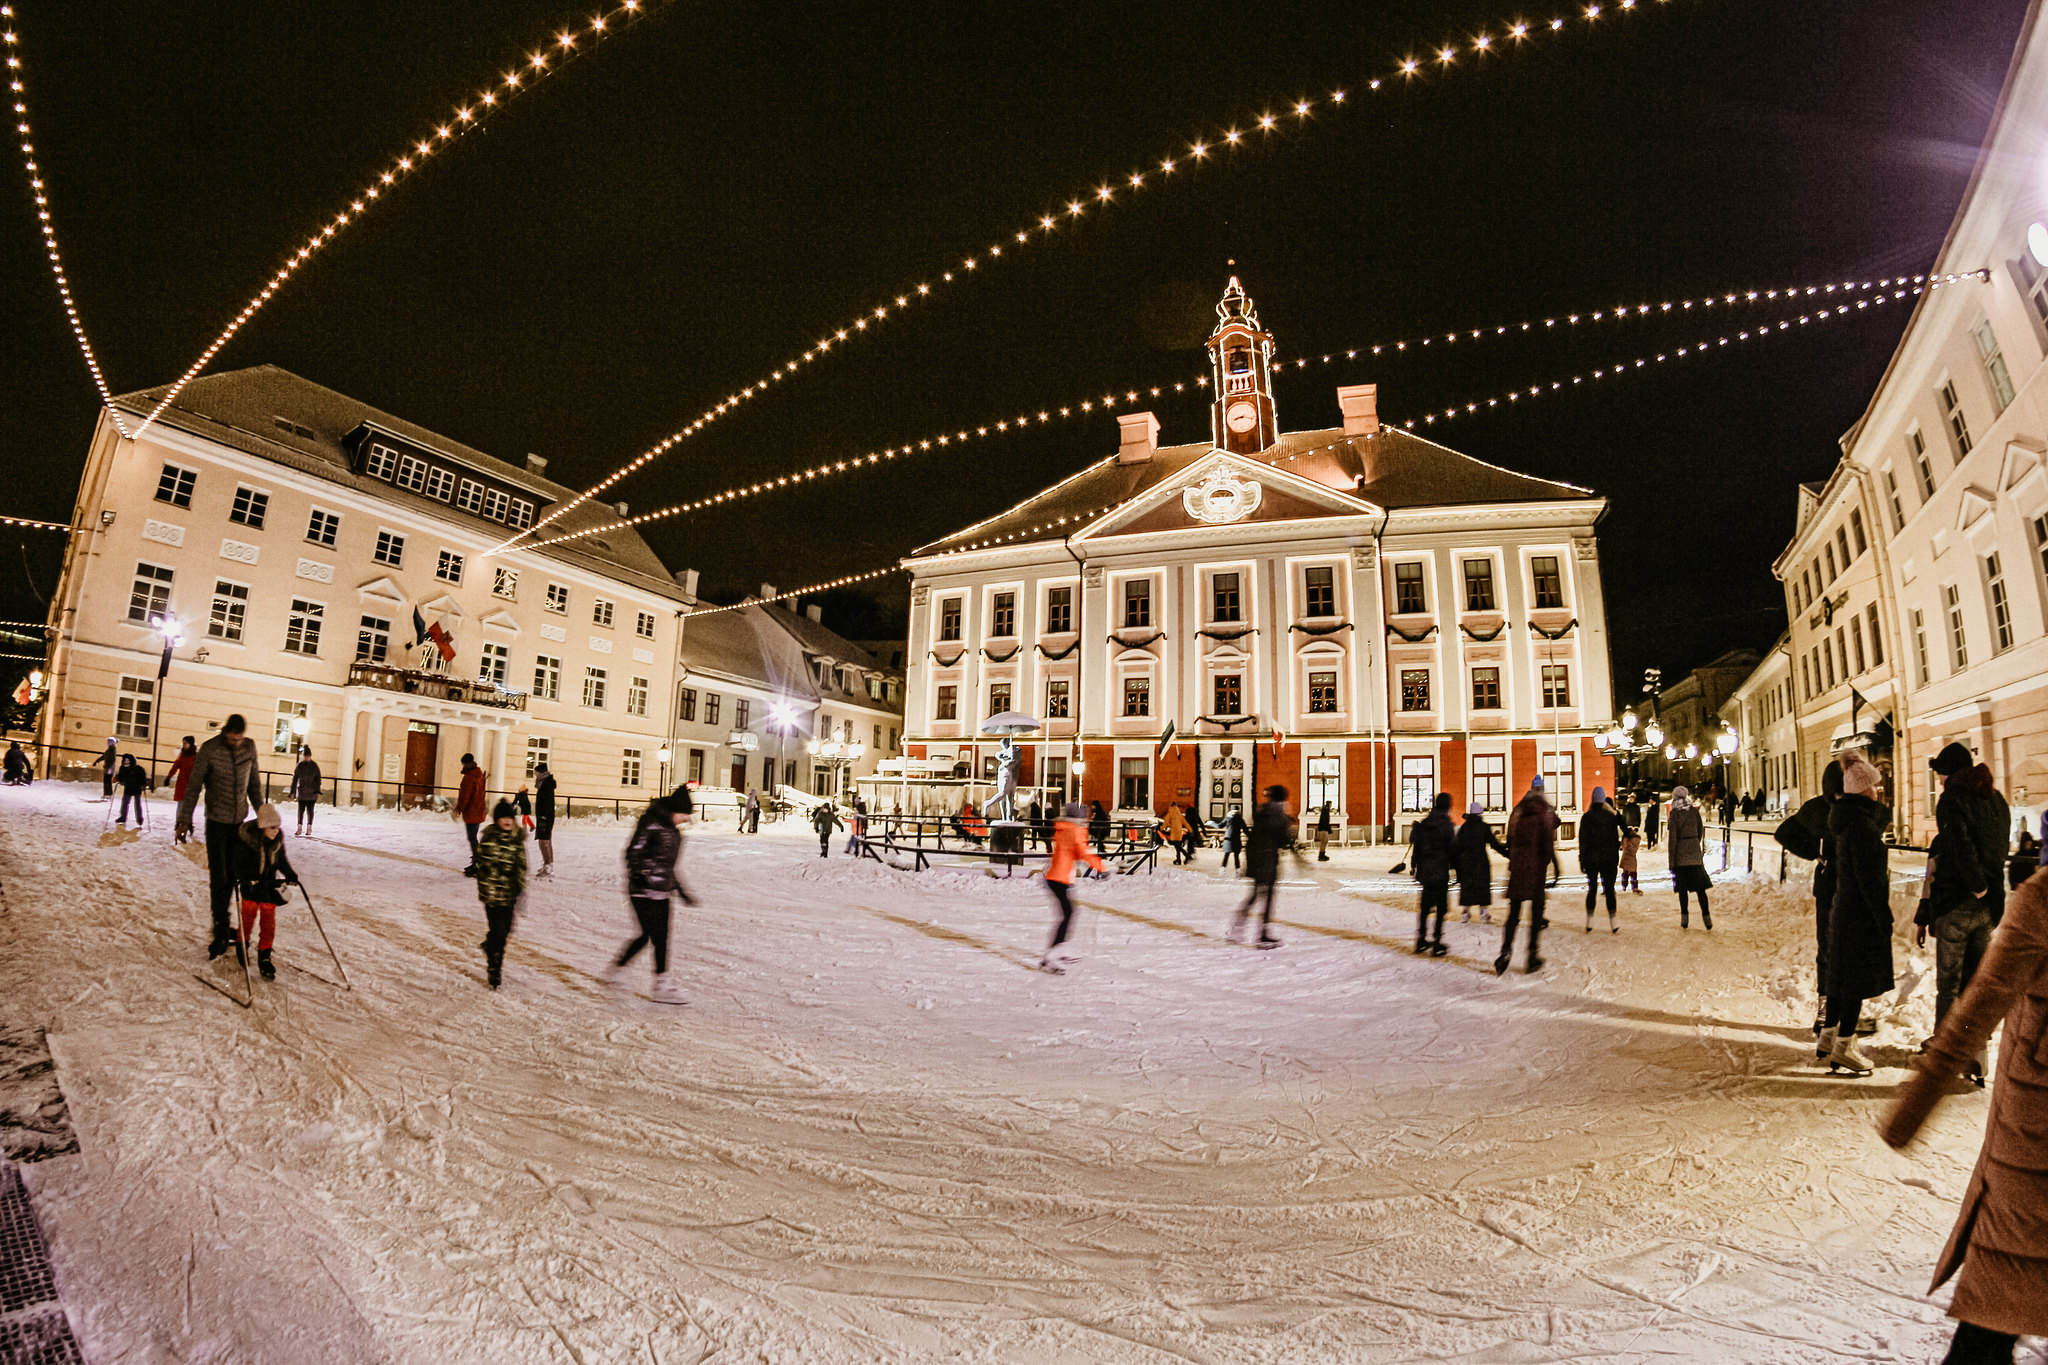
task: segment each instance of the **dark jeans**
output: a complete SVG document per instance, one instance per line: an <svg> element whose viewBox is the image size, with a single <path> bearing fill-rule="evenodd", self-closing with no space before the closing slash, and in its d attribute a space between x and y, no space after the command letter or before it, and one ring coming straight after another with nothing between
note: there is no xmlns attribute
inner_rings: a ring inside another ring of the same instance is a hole
<svg viewBox="0 0 2048 1365"><path fill-rule="evenodd" d="M671 902L669 895L653 896L631 896L631 902L641 930L640 934L629 943L617 960L617 966L624 967L644 948L651 945L656 975L666 974Z"/></svg>
<svg viewBox="0 0 2048 1365"><path fill-rule="evenodd" d="M1060 917L1049 946L1056 947L1066 941L1071 927L1074 911L1070 893L1070 884L1048 879L1045 884L1054 897L1060 911Z"/></svg>
<svg viewBox="0 0 2048 1365"><path fill-rule="evenodd" d="M829 847L831 835L829 826L826 830L820 832L820 857L824 858L829 856Z"/></svg>
<svg viewBox="0 0 2048 1365"><path fill-rule="evenodd" d="M230 936L229 906L235 891L234 855L239 833L239 823L211 821L205 820L205 840L209 870L210 900L214 937L222 940Z"/></svg>
<svg viewBox="0 0 2048 1365"><path fill-rule="evenodd" d="M1582 865L1588 880L1586 907L1588 915L1592 915L1596 907L1596 895L1604 887L1606 905L1610 918L1617 913L1616 891L1617 859Z"/></svg>
<svg viewBox="0 0 2048 1365"><path fill-rule="evenodd" d="M103 767L103 794L106 799L111 800L113 793L114 779L113 775L114 769L110 767Z"/></svg>
<svg viewBox="0 0 2048 1365"><path fill-rule="evenodd" d="M1435 912L1434 942L1441 944L1443 939L1443 928L1449 901L1449 882L1446 878L1443 882L1422 884L1419 906L1416 945L1419 950L1425 946L1427 925L1432 907Z"/></svg>
<svg viewBox="0 0 2048 1365"><path fill-rule="evenodd" d="M465 822L465 829L470 852L471 863L474 864L478 847L480 824Z"/></svg>
<svg viewBox="0 0 2048 1365"><path fill-rule="evenodd" d="M2018 1337L1960 1321L1949 1350L1943 1359L1943 1365L2011 1365Z"/></svg>
<svg viewBox="0 0 2048 1365"><path fill-rule="evenodd" d="M515 904L500 905L485 903L484 908L489 929L483 945L487 961L494 965L501 963L507 942L513 926Z"/></svg>
<svg viewBox="0 0 2048 1365"><path fill-rule="evenodd" d="M1937 941L1937 970L1936 1021L1937 1027L1974 976L1990 943L1993 925L1990 911L1981 902L1952 910L1935 921L1934 930Z"/></svg>
<svg viewBox="0 0 2048 1365"><path fill-rule="evenodd" d="M1527 945L1527 962L1532 968L1540 960L1539 951L1540 935L1544 920L1545 897L1543 888L1539 887L1528 902L1530 909L1530 924ZM1500 956L1504 959L1511 959L1517 930L1522 911L1523 901L1510 898Z"/></svg>
<svg viewBox="0 0 2048 1365"><path fill-rule="evenodd" d="M117 821L126 823L132 802L137 821L141 822L145 817L143 807L143 796L139 793L131 794L123 792Z"/></svg>
<svg viewBox="0 0 2048 1365"><path fill-rule="evenodd" d="M1816 938L1816 979L1819 990L1824 991L1827 978L1830 906L1819 899L1815 900Z"/></svg>
<svg viewBox="0 0 2048 1365"><path fill-rule="evenodd" d="M1242 851L1239 846L1227 844L1224 851L1222 862L1223 867L1236 866L1242 870Z"/></svg>
<svg viewBox="0 0 2048 1365"><path fill-rule="evenodd" d="M298 821L307 828L312 826L316 799L300 799L298 803Z"/></svg>
<svg viewBox="0 0 2048 1365"><path fill-rule="evenodd" d="M1236 921L1241 924L1252 915L1254 905L1263 900L1260 938L1269 938L1275 890L1275 879L1254 878L1253 886L1237 912Z"/></svg>

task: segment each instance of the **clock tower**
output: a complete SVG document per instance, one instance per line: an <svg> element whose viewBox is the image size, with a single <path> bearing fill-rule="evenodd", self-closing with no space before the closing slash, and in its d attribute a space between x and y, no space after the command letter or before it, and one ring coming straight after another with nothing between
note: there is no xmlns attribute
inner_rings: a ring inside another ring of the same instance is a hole
<svg viewBox="0 0 2048 1365"><path fill-rule="evenodd" d="M1253 305L1234 275L1216 309L1219 321L1208 342L1215 396L1212 408L1212 441L1217 448L1240 454L1254 454L1276 443L1279 435L1271 382L1273 340L1261 327Z"/></svg>

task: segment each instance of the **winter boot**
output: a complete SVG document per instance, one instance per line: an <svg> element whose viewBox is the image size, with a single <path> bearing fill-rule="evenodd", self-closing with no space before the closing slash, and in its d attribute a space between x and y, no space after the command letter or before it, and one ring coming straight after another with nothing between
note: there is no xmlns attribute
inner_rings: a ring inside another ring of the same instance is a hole
<svg viewBox="0 0 2048 1365"><path fill-rule="evenodd" d="M1437 958L1445 957L1448 953L1447 945L1439 938L1430 945L1430 955Z"/></svg>
<svg viewBox="0 0 2048 1365"><path fill-rule="evenodd" d="M494 955L487 958L487 982L491 989L496 990L502 985L502 955Z"/></svg>
<svg viewBox="0 0 2048 1365"><path fill-rule="evenodd" d="M1618 924L1615 912L1610 911L1609 915L1610 929L1610 933L1618 933Z"/></svg>
<svg viewBox="0 0 2048 1365"><path fill-rule="evenodd" d="M209 943L208 952L209 961L217 959L225 953L230 945L230 935L217 931Z"/></svg>
<svg viewBox="0 0 2048 1365"><path fill-rule="evenodd" d="M1536 974L1544 967L1544 960L1539 957L1531 955L1526 961L1525 970L1526 974Z"/></svg>
<svg viewBox="0 0 2048 1365"><path fill-rule="evenodd" d="M661 973L656 975L650 998L654 1003L680 1005L687 1003L687 996L679 984L675 982L669 973Z"/></svg>
<svg viewBox="0 0 2048 1365"><path fill-rule="evenodd" d="M1510 956L1505 953L1495 959L1494 966L1496 977L1504 974L1510 964Z"/></svg>
<svg viewBox="0 0 2048 1365"><path fill-rule="evenodd" d="M1825 1060L1832 1053L1838 1040L1838 1029L1832 1026L1821 1028L1816 1040L1816 1059Z"/></svg>
<svg viewBox="0 0 2048 1365"><path fill-rule="evenodd" d="M276 971L272 958L272 952L268 949L259 949L257 953L257 962L260 974L267 981L274 981L276 977Z"/></svg>
<svg viewBox="0 0 2048 1365"><path fill-rule="evenodd" d="M1683 907L1681 910L1681 928L1685 929L1689 928L1689 911Z"/></svg>
<svg viewBox="0 0 2048 1365"><path fill-rule="evenodd" d="M1873 1070L1872 1064L1856 1049L1854 1035L1838 1036L1826 1059L1831 1072L1845 1071L1853 1075L1870 1075Z"/></svg>
<svg viewBox="0 0 2048 1365"><path fill-rule="evenodd" d="M1710 910L1703 904L1702 907L1702 917L1703 927L1707 930L1711 930L1713 927Z"/></svg>
<svg viewBox="0 0 2048 1365"><path fill-rule="evenodd" d="M1586 931L1589 935L1593 931L1595 918L1595 911L1589 908L1587 912L1586 923Z"/></svg>

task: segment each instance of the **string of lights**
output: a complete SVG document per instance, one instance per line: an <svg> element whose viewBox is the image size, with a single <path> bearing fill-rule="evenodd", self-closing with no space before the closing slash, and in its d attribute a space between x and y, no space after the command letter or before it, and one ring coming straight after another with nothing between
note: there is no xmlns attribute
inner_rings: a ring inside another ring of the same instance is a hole
<svg viewBox="0 0 2048 1365"><path fill-rule="evenodd" d="M0 516L0 525L17 526L24 528L68 532L71 528L68 524L21 518Z"/></svg>
<svg viewBox="0 0 2048 1365"><path fill-rule="evenodd" d="M1169 181L1175 174L1236 150L1356 105L1349 91L1336 89L1322 99L1299 98L1235 125L1206 133L1138 169L1104 181L1048 209L1016 231L861 312L755 382L742 387L519 532L492 547L486 555L499 554L524 538L536 536L563 516L669 452L687 438L825 356L835 347L876 331L883 322L932 295L934 288L972 278L980 268L1054 233L1090 214ZM1560 16L1541 26L1518 20L1437 49L1427 66L1440 72L1468 56L1476 60L1531 41L1543 33L1565 31L1569 22ZM1380 92L1394 78L1410 82L1425 73L1423 59L1403 58L1388 75L1366 79L1366 92ZM1578 18L1586 25L1597 23L1605 12L1599 3L1582 8ZM1621 12L1650 8L1646 0L1619 0Z"/></svg>
<svg viewBox="0 0 2048 1365"><path fill-rule="evenodd" d="M807 587L776 594L766 598L757 597L732 605L696 609L683 613L684 619L738 610L796 598L807 594L875 579L906 570L898 565L892 565L881 569L850 575Z"/></svg>
<svg viewBox="0 0 2048 1365"><path fill-rule="evenodd" d="M1584 323L1656 319L1697 309L1724 308L1843 293L1851 295L1927 283L1953 283L1982 276L1983 271L1879 279L1875 281L1830 283L1778 289L1748 290L1697 298L1617 306L1534 320L1431 334L1325 353L1317 357L1303 356L1275 361L1275 374L1285 373L1291 365L1297 372L1317 361L1324 365L1369 355L1426 348L1437 342L1446 345L1485 338L1553 331L1561 325L1568 329Z"/></svg>
<svg viewBox="0 0 2048 1365"><path fill-rule="evenodd" d="M47 624L42 622L8 621L0 621L0 627L15 627L41 631L48 630Z"/></svg>
<svg viewBox="0 0 2048 1365"><path fill-rule="evenodd" d="M397 156L341 211L287 256L280 267L171 386L133 434L138 436L152 425L180 392L316 253L393 191L399 183L419 174L429 162L463 136L484 127L487 120L585 52L649 14L662 0L619 0L616 6L589 19L587 27L561 29L471 100L458 106Z"/></svg>
<svg viewBox="0 0 2048 1365"><path fill-rule="evenodd" d="M27 661L40 663L44 661L44 656L19 653L6 652L8 653L0 653L0 658Z"/></svg>
<svg viewBox="0 0 2048 1365"><path fill-rule="evenodd" d="M0 4L0 38L3 38L20 148L50 266L71 329L103 401L124 436L131 435L120 414L113 409L110 389L84 328L61 255L50 208L48 191L35 151L25 97L25 78L14 6Z"/></svg>
<svg viewBox="0 0 2048 1365"><path fill-rule="evenodd" d="M922 453L1028 428L1035 419L1030 411L932 435L894 446L729 488L716 493L527 544L522 548L539 549L702 511L715 506ZM1695 308L1726 307L1797 297L1847 295L1907 285L1907 277L1862 283L1819 284L1780 289L1754 290L1653 304L1632 305L1565 315L1567 328L1581 321L1633 319L1682 314ZM1206 374L1170 384L1110 393L1036 411L1035 420L1040 425L1138 401L1210 387ZM1437 335L1453 338L1555 329L1556 318L1530 323L1431 335L1412 343L1424 347ZM1410 342L1390 342L1323 355L1324 363L1407 348ZM1976 275L1946 275L1933 278L1951 282ZM1308 359L1281 363L1306 367Z"/></svg>
<svg viewBox="0 0 2048 1365"><path fill-rule="evenodd" d="M1698 356L1730 345L1772 336L1832 318L1839 319L1864 310L1959 283L1988 281L1990 273L1986 270L1879 294L1750 328L1660 352L1651 357L1638 357L1631 361L1620 361L1548 383L1510 390L1506 394L1473 401L1423 415L1424 425L1539 396L1675 360ZM1414 429L1415 419L1403 421L1403 428Z"/></svg>

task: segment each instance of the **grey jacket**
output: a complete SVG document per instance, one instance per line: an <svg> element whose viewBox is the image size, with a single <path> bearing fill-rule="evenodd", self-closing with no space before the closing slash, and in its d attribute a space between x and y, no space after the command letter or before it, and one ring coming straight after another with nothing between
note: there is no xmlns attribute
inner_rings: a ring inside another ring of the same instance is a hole
<svg viewBox="0 0 2048 1365"><path fill-rule="evenodd" d="M241 825L251 808L263 803L258 777L258 761L255 743L246 737L240 746L231 746L224 735L217 735L200 744L177 816L178 826L189 827L203 787L205 794L205 819L210 822Z"/></svg>

